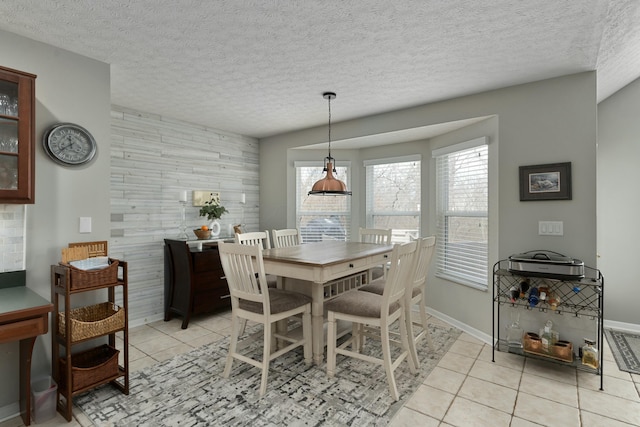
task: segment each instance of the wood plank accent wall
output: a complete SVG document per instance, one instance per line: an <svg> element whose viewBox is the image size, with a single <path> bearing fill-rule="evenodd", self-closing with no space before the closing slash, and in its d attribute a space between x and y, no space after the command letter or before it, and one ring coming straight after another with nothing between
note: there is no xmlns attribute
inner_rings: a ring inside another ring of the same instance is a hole
<svg viewBox="0 0 640 427"><path fill-rule="evenodd" d="M117 106L111 106L111 236L109 242L109 256L126 260L129 266L129 323L135 326L163 317L163 289L164 283L163 238L176 238L180 232L181 209L178 200L180 191L187 190L186 220L188 237L195 240L193 229L210 222L198 214L199 207L192 207L192 190L220 191L221 202L230 212L221 217L222 236L232 236L231 224L243 223L246 230L257 231L259 218L259 147L256 139ZM239 203L241 193L246 193L246 204Z"/></svg>

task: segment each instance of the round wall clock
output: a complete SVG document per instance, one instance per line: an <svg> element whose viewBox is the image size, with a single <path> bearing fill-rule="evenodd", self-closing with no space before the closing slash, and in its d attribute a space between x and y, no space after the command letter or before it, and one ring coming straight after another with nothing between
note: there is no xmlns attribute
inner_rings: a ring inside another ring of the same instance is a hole
<svg viewBox="0 0 640 427"><path fill-rule="evenodd" d="M43 140L43 145L46 153L55 161L63 165L74 166L85 164L93 158L97 150L97 144L90 132L78 125L70 123L60 123L52 126L44 135Z"/></svg>

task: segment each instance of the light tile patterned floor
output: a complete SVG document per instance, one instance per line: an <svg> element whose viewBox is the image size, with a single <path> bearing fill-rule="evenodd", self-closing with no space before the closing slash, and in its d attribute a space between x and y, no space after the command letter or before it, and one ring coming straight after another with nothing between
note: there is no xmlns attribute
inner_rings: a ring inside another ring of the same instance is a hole
<svg viewBox="0 0 640 427"><path fill-rule="evenodd" d="M497 353L493 363L491 347L464 332L425 381L392 421L391 426L444 426L470 427L489 426L526 427L530 426L591 427L640 426L640 376L619 371L611 353L605 341L604 391L599 391L599 376L550 363L529 359L506 353ZM193 318L187 330L180 329L181 319L175 319L169 322L160 321L130 329L130 371L138 370L205 344L219 340L230 334L230 311L218 314ZM92 426L91 422L79 411L74 410L74 420L68 424L60 415L46 423L37 425L54 426ZM0 427L23 427L21 419L17 417L0 423ZM433 317L431 322L441 322Z"/></svg>

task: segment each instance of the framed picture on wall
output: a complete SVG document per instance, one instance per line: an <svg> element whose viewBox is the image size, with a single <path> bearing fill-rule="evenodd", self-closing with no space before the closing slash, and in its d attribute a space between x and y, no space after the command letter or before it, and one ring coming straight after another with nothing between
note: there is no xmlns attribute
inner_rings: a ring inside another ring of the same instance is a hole
<svg viewBox="0 0 640 427"><path fill-rule="evenodd" d="M571 177L571 162L559 163L539 165L519 166L520 193L520 201L555 200L572 200Z"/></svg>

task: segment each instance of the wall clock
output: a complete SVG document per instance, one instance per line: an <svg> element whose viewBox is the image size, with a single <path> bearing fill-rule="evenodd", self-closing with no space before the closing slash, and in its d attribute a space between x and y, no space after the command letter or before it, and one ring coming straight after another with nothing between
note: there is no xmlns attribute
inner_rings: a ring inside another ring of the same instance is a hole
<svg viewBox="0 0 640 427"><path fill-rule="evenodd" d="M72 166L76 166L84 164L90 161L94 156L97 150L97 143L89 131L78 125L70 123L60 123L54 125L45 132L43 139L43 144L45 151L54 161L63 165Z"/></svg>

